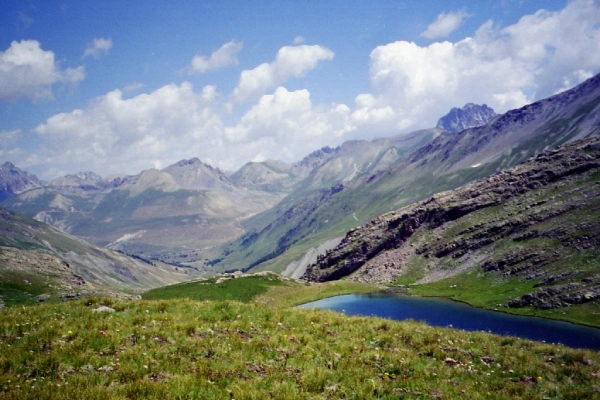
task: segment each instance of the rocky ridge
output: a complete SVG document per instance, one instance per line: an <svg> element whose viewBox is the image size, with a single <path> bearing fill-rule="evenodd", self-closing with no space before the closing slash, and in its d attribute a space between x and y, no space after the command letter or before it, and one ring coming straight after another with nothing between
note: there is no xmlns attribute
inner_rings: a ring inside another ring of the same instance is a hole
<svg viewBox="0 0 600 400"><path fill-rule="evenodd" d="M496 112L485 104L481 105L477 105L472 103L469 103L461 108L452 108L448 114L439 119L436 127L447 132L457 133L466 129L484 125L493 119L497 115Z"/></svg>
<svg viewBox="0 0 600 400"><path fill-rule="evenodd" d="M20 169L10 162L5 162L0 168L0 202L6 198L30 189L42 186L44 183L41 181L34 175Z"/></svg>
<svg viewBox="0 0 600 400"><path fill-rule="evenodd" d="M348 277L359 281L391 283L408 273L415 273L416 264L421 266L414 283L435 281L475 268L486 274L492 274L501 278L515 278L532 282L533 291L505 303L510 307L531 306L549 308L592 301L600 296L600 276L597 271L600 242L600 218L596 217L600 207L600 138L594 137L536 155L523 164L455 190L436 194L429 199L381 216L362 227L350 231L338 246L309 267L303 277L310 281L326 281Z"/></svg>

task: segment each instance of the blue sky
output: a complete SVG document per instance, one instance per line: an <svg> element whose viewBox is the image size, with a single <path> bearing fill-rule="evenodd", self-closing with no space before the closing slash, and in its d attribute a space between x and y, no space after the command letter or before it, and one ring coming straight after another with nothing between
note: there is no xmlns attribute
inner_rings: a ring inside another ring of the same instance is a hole
<svg viewBox="0 0 600 400"><path fill-rule="evenodd" d="M324 145L336 146L347 140L388 136L434 126L438 118L451 108L468 102L485 103L501 113L566 89L600 72L600 0L336 1L92 1L51 1L3 0L0 10L0 162L10 161L46 180L88 169L105 176L116 173L134 174L149 168L163 168L182 159L195 157L224 170L236 170L246 162L277 159L292 163Z"/></svg>

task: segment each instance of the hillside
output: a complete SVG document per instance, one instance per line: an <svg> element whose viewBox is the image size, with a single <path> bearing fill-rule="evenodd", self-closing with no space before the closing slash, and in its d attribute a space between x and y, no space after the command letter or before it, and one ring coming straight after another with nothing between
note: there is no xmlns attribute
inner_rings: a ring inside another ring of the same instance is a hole
<svg viewBox="0 0 600 400"><path fill-rule="evenodd" d="M0 296L5 304L33 302L36 296L42 295L41 300L64 298L76 298L83 295L99 294L130 295L151 288L188 280L196 274L194 270L182 269L158 263L151 264L140 259L135 259L116 252L89 244L80 239L66 234L46 224L0 208Z"/></svg>
<svg viewBox="0 0 600 400"><path fill-rule="evenodd" d="M248 298L238 281L255 279L249 277L222 284L195 282L195 299L207 294L204 301L176 298L172 300L124 300L93 298L71 302L69 306L46 304L40 306L11 308L0 312L0 394L9 399L106 399L111 398L176 399L188 398L209 399L295 399L336 398L373 399L416 398L523 399L543 398L592 399L598 395L600 354L596 351L576 349L510 337L429 326L415 321L397 321L368 317L352 317L328 311L297 309L266 304L263 296ZM299 286L265 276L261 285L293 295ZM232 297L237 301L221 300Z"/></svg>
<svg viewBox="0 0 600 400"><path fill-rule="evenodd" d="M435 287L439 293L472 302L480 296L481 305L491 308L499 306L515 308L530 307L541 309L569 308L571 314L580 306L599 307L600 289L599 271L600 259L600 138L593 137L541 153L520 165L455 190L439 193L428 199L383 215L363 226L349 232L339 245L306 270L304 278L313 281L324 281L346 277L353 280L391 284L427 284L440 281Z"/></svg>

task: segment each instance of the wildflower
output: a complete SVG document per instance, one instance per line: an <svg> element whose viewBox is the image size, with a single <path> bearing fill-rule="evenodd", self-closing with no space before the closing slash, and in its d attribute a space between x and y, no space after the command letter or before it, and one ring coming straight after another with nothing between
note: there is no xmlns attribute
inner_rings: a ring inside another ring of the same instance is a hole
<svg viewBox="0 0 600 400"><path fill-rule="evenodd" d="M290 335L289 340L291 341L295 341L295 336L294 335Z"/></svg>
<svg viewBox="0 0 600 400"><path fill-rule="evenodd" d="M106 335L106 332L104 330L100 330L97 332L101 335Z"/></svg>

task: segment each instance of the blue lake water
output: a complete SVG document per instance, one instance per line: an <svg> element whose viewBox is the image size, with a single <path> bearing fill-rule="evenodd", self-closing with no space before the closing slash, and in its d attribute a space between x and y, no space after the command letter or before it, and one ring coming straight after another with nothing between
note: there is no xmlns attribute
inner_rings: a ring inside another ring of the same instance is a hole
<svg viewBox="0 0 600 400"><path fill-rule="evenodd" d="M376 294L357 294L338 296L324 299L302 305L298 308L312 308L327 309L351 315L376 316L396 320L403 320L410 319L424 322L433 326L451 327L471 331L484 331L502 335L507 335L552 343L560 343L570 347L600 350L600 329L593 328L569 323L532 317L519 316L475 308L464 304L441 298L428 298L378 293Z"/></svg>

